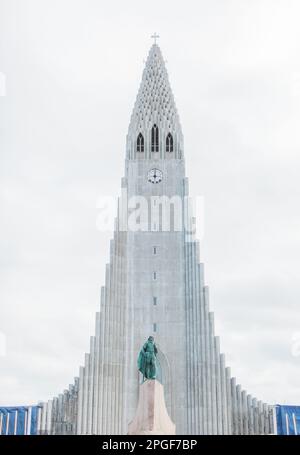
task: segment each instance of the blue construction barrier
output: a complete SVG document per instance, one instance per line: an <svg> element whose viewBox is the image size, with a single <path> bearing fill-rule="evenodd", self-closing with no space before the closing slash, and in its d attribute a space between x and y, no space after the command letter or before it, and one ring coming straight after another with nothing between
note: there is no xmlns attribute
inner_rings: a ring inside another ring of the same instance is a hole
<svg viewBox="0 0 300 455"><path fill-rule="evenodd" d="M19 406L15 407L0 407L0 435L36 435L37 433L38 418L38 414L39 406Z"/></svg>
<svg viewBox="0 0 300 455"><path fill-rule="evenodd" d="M300 406L280 405L275 405L276 413L275 412L276 419L276 433L279 435L300 435Z"/></svg>

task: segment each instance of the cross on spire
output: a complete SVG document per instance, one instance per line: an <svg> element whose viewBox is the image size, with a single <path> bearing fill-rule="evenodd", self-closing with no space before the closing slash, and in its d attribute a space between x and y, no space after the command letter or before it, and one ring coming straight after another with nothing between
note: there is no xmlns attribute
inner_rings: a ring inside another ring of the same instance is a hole
<svg viewBox="0 0 300 455"><path fill-rule="evenodd" d="M154 44L156 44L156 40L160 37L159 36L156 32L150 37L154 39Z"/></svg>

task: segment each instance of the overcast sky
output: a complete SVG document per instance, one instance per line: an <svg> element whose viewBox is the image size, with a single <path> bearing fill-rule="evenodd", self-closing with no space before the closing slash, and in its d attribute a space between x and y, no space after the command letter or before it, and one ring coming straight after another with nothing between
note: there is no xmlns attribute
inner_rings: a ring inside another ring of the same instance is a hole
<svg viewBox="0 0 300 455"><path fill-rule="evenodd" d="M99 232L96 227L98 196L119 195L124 166L126 132L153 33L160 33L159 44L165 58L185 137L185 155L191 195L205 197L204 227L201 252L218 334L232 373L248 392L269 403L300 404L300 215L299 210L300 126L300 3L296 0L192 0L183 1L25 0L0 0L0 70L6 78L6 94L0 100L0 405L29 404L48 399L62 391L76 376L94 329L95 313L99 306L100 286L104 284L105 265L108 260L110 233Z"/></svg>

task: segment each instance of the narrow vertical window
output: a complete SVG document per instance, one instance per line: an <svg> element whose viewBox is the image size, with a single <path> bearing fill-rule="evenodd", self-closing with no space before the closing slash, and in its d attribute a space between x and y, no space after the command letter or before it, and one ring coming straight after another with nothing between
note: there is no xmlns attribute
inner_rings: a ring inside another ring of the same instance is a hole
<svg viewBox="0 0 300 455"><path fill-rule="evenodd" d="M153 272L153 279L156 280L157 278L157 272Z"/></svg>
<svg viewBox="0 0 300 455"><path fill-rule="evenodd" d="M153 305L156 306L157 304L157 297L153 297Z"/></svg>
<svg viewBox="0 0 300 455"><path fill-rule="evenodd" d="M166 138L166 152L173 152L173 135L172 137L171 133L168 133L167 137Z"/></svg>
<svg viewBox="0 0 300 455"><path fill-rule="evenodd" d="M157 324L155 323L153 323L153 332L157 332Z"/></svg>
<svg viewBox="0 0 300 455"><path fill-rule="evenodd" d="M153 248L153 254L155 254L156 256L157 252L157 248L155 245Z"/></svg>
<svg viewBox="0 0 300 455"><path fill-rule="evenodd" d="M142 134L140 132L137 138L137 152L144 152L144 138Z"/></svg>
<svg viewBox="0 0 300 455"><path fill-rule="evenodd" d="M159 150L159 133L158 128L156 124L154 124L151 131L151 151L154 152L158 152Z"/></svg>

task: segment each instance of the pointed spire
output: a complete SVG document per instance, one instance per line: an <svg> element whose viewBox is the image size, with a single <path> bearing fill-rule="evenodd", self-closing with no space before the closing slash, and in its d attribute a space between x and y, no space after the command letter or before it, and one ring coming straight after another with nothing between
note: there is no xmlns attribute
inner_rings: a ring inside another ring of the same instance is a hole
<svg viewBox="0 0 300 455"><path fill-rule="evenodd" d="M159 153L156 158L166 158L166 141L169 133L172 137L174 146L172 155L167 157L181 158L183 149L183 137L180 122L163 57L160 48L155 42L150 49L143 73L142 79L134 107L130 122L127 140L127 157L132 158L137 158L137 137L141 134L144 139L144 153L143 157L148 159L155 157L151 153L151 134L154 124L158 129L159 146L158 149ZM158 35L155 34L155 40Z"/></svg>

